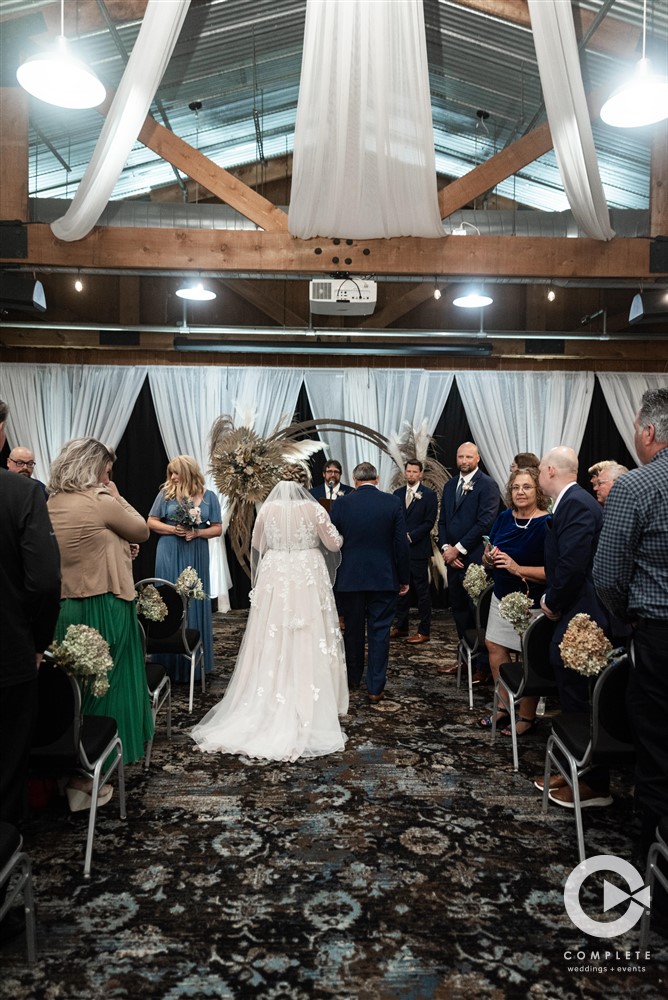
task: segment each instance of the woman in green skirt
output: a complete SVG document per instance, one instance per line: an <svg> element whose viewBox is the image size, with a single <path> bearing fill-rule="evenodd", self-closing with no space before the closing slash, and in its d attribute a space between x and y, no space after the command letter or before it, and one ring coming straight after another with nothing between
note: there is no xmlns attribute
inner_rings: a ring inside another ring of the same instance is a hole
<svg viewBox="0 0 668 1000"><path fill-rule="evenodd" d="M149 533L144 519L120 495L110 476L115 456L113 450L90 436L68 442L51 465L48 510L60 550L62 579L61 608L55 638L61 640L70 624L83 624L96 628L109 645L114 665L109 675L109 690L103 697L96 697L89 691L84 691L83 714L111 716L116 720L123 747L124 763L132 763L144 756L145 742L152 738L154 727L145 673L143 648L135 604L135 593L131 565L138 543L145 541ZM75 810L89 807L92 782L75 778L70 781L67 791L70 808ZM97 802L103 805L111 796L111 786L104 786Z"/></svg>

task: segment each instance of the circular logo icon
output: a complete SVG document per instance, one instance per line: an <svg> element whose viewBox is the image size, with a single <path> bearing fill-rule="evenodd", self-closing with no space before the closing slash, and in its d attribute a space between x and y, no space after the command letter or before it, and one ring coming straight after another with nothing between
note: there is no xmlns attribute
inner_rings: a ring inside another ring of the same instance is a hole
<svg viewBox="0 0 668 1000"><path fill-rule="evenodd" d="M567 914L573 923L582 931L593 936L606 939L621 935L631 930L640 919L643 913L643 907L650 907L650 886L644 886L643 878L634 866L628 862L615 856L607 855L599 855L585 860L572 871L566 882L564 890L564 901ZM627 900L629 904L625 913L614 921L603 921L592 918L585 913L580 903L580 893L583 883L590 875L603 871L614 872L627 882L630 892L625 891L605 880L603 886L603 913Z"/></svg>

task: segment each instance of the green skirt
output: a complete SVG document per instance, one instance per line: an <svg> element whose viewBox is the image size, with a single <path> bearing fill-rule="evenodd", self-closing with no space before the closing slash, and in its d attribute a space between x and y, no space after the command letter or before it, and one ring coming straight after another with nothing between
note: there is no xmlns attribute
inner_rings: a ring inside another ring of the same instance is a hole
<svg viewBox="0 0 668 1000"><path fill-rule="evenodd" d="M123 747L124 763L131 763L144 757L145 743L153 737L154 725L146 679L143 650L134 601L125 601L109 593L80 599L69 598L62 601L55 637L58 641L62 640L69 624L83 624L96 628L108 643L114 664L109 676L110 687L106 695L97 698L88 691L83 691L83 712L88 715L109 716L116 720Z"/></svg>

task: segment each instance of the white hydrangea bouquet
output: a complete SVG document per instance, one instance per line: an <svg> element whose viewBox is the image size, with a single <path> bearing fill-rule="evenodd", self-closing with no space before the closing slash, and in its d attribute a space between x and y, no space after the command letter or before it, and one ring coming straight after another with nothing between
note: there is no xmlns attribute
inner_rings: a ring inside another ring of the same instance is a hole
<svg viewBox="0 0 668 1000"><path fill-rule="evenodd" d="M168 614L168 609L157 588L152 584L147 584L141 588L137 598L137 615L149 621L160 622L164 620Z"/></svg>
<svg viewBox="0 0 668 1000"><path fill-rule="evenodd" d="M522 636L531 623L532 619L531 610L533 606L533 601L527 594L520 592L513 592L501 598L498 609L500 617L508 621L518 634Z"/></svg>
<svg viewBox="0 0 668 1000"><path fill-rule="evenodd" d="M588 615L584 613L579 613L573 617L566 630L559 647L564 665L586 676L596 676L607 664L613 651L613 646L599 625Z"/></svg>
<svg viewBox="0 0 668 1000"><path fill-rule="evenodd" d="M89 688L95 697L103 697L109 689L109 681L108 674L114 666L108 643L95 628L81 624L70 624L62 641L53 643L49 650L55 663L63 668L84 687Z"/></svg>
<svg viewBox="0 0 668 1000"><path fill-rule="evenodd" d="M463 585L472 601L476 603L482 593L488 585L492 582L482 565L471 563L467 568L464 576Z"/></svg>
<svg viewBox="0 0 668 1000"><path fill-rule="evenodd" d="M208 597L203 588L203 584L196 571L192 566L188 566L180 574L175 583L175 587L178 592L187 599L203 600Z"/></svg>

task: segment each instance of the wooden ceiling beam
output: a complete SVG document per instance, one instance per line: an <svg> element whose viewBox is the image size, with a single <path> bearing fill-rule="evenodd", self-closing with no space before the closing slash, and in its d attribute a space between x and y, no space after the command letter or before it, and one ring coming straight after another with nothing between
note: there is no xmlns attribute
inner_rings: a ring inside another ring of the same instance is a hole
<svg viewBox="0 0 668 1000"><path fill-rule="evenodd" d="M360 328L371 329L382 329L388 327L414 309L433 297L434 283L421 282L420 284L409 287L403 294L397 295L387 304L359 323Z"/></svg>
<svg viewBox="0 0 668 1000"><path fill-rule="evenodd" d="M328 274L333 270L332 255L340 255L341 247L328 240L297 240L285 232L151 229L135 229L123 227L97 227L81 241L67 242L56 240L48 224L29 223L27 256L19 261L14 258L0 258L0 262L46 268L53 267L130 270L153 272L163 270L264 274ZM564 278L652 279L660 276L649 271L649 238L619 238L606 242L588 239L506 236L468 236L463 238L424 239L407 237L384 240L354 241L344 249L351 262L347 269L357 274L478 276Z"/></svg>
<svg viewBox="0 0 668 1000"><path fill-rule="evenodd" d="M306 319L285 306L283 302L278 299L274 293L266 290L263 282L241 279L225 280L220 278L219 283L228 290L240 296L247 302L257 308L274 321L285 327L303 327L307 325Z"/></svg>

